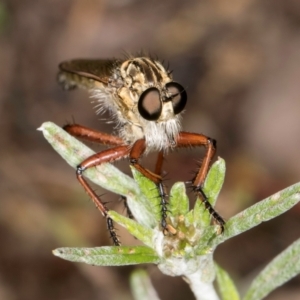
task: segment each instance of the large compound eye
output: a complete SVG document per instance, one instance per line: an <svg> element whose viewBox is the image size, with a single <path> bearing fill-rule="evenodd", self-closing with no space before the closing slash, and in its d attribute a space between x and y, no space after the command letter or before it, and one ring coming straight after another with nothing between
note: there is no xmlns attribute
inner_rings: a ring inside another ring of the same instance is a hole
<svg viewBox="0 0 300 300"><path fill-rule="evenodd" d="M158 89L154 87L151 87L143 92L140 97L138 103L138 110L142 117L147 120L151 121L155 121L156 120L160 117L162 109L162 103L160 99L160 94Z"/></svg>
<svg viewBox="0 0 300 300"><path fill-rule="evenodd" d="M184 88L179 84L175 82L171 82L166 84L166 87L168 91L171 95L169 98L171 99L173 107L173 110L175 114L179 114L185 107L187 100L187 94Z"/></svg>

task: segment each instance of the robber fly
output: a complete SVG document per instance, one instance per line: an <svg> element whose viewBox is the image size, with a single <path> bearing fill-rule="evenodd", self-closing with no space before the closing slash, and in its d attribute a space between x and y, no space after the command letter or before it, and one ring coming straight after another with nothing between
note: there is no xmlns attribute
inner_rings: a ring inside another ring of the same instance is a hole
<svg viewBox="0 0 300 300"><path fill-rule="evenodd" d="M200 197L206 208L223 231L225 223L223 219L212 207L202 189L203 184L209 169L211 161L216 150L216 141L202 134L185 132L181 131L180 116L185 107L187 100L187 94L184 88L172 79L172 74L158 60L147 57L130 57L125 59L95 60L78 59L64 62L59 65L58 81L67 90L79 87L89 90L96 103L99 112L108 111L115 122L118 136L104 133L76 124L69 124L63 128L72 135L112 147L95 154L81 162L77 167L76 174L80 183L106 219L108 228L112 239L115 245L121 245L114 229L113 221L108 215L108 209L102 200L92 189L83 176L84 171L88 168L96 166L106 162L113 162L128 157L131 165L157 185L161 200L161 225L163 232L167 233L167 195L162 181L161 170L164 155L170 150L175 148L186 147L204 146L206 151L203 161L191 183L194 192ZM156 165L155 172L149 171L138 162L142 155L155 150L159 153Z"/></svg>

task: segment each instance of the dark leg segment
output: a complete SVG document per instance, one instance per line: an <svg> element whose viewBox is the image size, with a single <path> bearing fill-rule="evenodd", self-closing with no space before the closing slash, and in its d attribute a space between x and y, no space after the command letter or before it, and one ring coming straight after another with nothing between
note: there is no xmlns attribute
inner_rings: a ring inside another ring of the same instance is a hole
<svg viewBox="0 0 300 300"><path fill-rule="evenodd" d="M127 202L127 198L125 196L121 195L121 200L122 200L125 207L128 218L133 219L134 219L134 217L129 207Z"/></svg>
<svg viewBox="0 0 300 300"><path fill-rule="evenodd" d="M223 219L214 209L209 202L207 197L203 191L203 185L209 169L211 161L215 153L216 149L216 141L204 135L193 133L181 132L177 139L177 147L185 147L204 146L206 149L206 153L204 157L203 161L195 177L192 181L192 187L195 193L201 198L203 203L204 203L205 207L213 218L221 227L221 232L225 231L224 230L225 221Z"/></svg>

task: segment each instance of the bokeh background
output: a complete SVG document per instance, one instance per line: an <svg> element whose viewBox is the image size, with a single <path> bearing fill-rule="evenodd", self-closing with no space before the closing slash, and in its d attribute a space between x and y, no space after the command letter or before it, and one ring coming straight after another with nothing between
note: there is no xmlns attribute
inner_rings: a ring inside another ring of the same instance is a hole
<svg viewBox="0 0 300 300"><path fill-rule="evenodd" d="M183 121L184 130L203 133L218 140L218 155L227 161L227 176L218 204L218 211L227 219L248 206L300 180L300 2L296 0L274 1L270 0L154 1L120 0L104 1L60 0L9 0L0 2L0 120L1 124L0 171L0 299L12 300L59 299L132 299L129 288L128 278L133 267L95 267L63 261L53 256L50 250L64 246L98 246L110 244L104 220L76 181L75 173L51 148L36 129L45 121L52 121L61 126L73 118L79 123L108 132L113 129L96 115L85 91L63 92L56 83L57 64L63 60L80 57L93 58L123 57L124 52L134 53L144 50L169 62L175 79L187 88L189 99ZM221 245L216 251L216 260L233 276L242 292L265 264L300 236L300 207L296 206L285 214ZM169 186L176 180L189 180L202 151L181 151L169 156L165 165ZM170 278L161 274L155 266L146 266L162 299L194 299L182 278ZM267 299L299 299L300 287L299 276L272 294ZM105 193L104 198L111 208L123 211L122 205L115 196ZM136 242L120 229L120 234L123 244L131 244ZM126 173L126 164L120 164Z"/></svg>

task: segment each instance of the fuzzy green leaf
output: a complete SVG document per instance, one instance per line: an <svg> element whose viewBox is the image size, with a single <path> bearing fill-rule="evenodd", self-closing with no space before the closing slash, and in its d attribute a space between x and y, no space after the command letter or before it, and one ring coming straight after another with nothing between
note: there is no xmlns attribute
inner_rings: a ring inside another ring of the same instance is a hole
<svg viewBox="0 0 300 300"><path fill-rule="evenodd" d="M239 213L226 222L225 231L215 239L213 241L213 245L214 247L230 238L250 229L258 225L263 222L265 222L278 216L290 209L300 201L300 183L297 183L259 202Z"/></svg>
<svg viewBox="0 0 300 300"><path fill-rule="evenodd" d="M208 173L203 187L203 191L208 198L208 200L213 207L216 202L224 181L225 177L226 168L224 159L219 158L211 167ZM202 203L201 199L197 199L194 208L187 217L188 219L193 215L194 222L197 223L199 228L203 228L204 227L209 226L211 217L209 213L205 208L204 204Z"/></svg>
<svg viewBox="0 0 300 300"><path fill-rule="evenodd" d="M150 247L153 247L153 230L150 229L138 223L137 222L117 213L117 212L111 210L111 211L108 212L109 216L116 222L127 229L131 234L141 241L146 245Z"/></svg>
<svg viewBox="0 0 300 300"><path fill-rule="evenodd" d="M225 179L226 167L224 159L223 159L219 157L217 161L213 164L209 171L206 179L204 183L203 190L205 194L209 199L211 206L215 206L217 199L223 185Z"/></svg>
<svg viewBox="0 0 300 300"><path fill-rule="evenodd" d="M214 251L216 247L214 241L220 234L218 225L212 225L205 228L204 229L201 238L201 240L197 246L195 250L195 253L198 255L205 255Z"/></svg>
<svg viewBox="0 0 300 300"><path fill-rule="evenodd" d="M189 209L189 200L186 194L185 185L181 182L176 182L172 187L170 192L169 207L168 207L170 212L172 216L186 215L188 213Z"/></svg>
<svg viewBox="0 0 300 300"><path fill-rule="evenodd" d="M243 300L259 300L264 298L271 292L300 273L300 239L292 244L285 250L270 262L260 273L253 281Z"/></svg>
<svg viewBox="0 0 300 300"><path fill-rule="evenodd" d="M152 214L154 219L156 220L157 225L160 221L161 217L160 204L160 196L156 184L150 180L138 171L133 167L131 167L132 172L134 179L138 185L140 189L142 194L144 195L147 200L147 204L146 202L145 205L150 214Z"/></svg>
<svg viewBox="0 0 300 300"><path fill-rule="evenodd" d="M137 246L133 247L123 246L118 247L116 246L107 247L85 248L59 248L53 251L54 255L69 261L78 262L83 262L91 265L100 266L114 266L131 265L145 263L158 263L159 259L154 250L148 247L144 246Z"/></svg>
<svg viewBox="0 0 300 300"><path fill-rule="evenodd" d="M240 298L237 289L229 275L226 271L216 264L215 263L216 271L216 276L218 287L219 292L222 300L239 300Z"/></svg>
<svg viewBox="0 0 300 300"><path fill-rule="evenodd" d="M132 292L135 300L159 300L159 298L152 284L147 272L141 269L140 269L133 271L130 277L130 283Z"/></svg>
<svg viewBox="0 0 300 300"><path fill-rule="evenodd" d="M189 212L192 216L195 224L197 224L197 227L200 228L204 228L208 226L209 226L211 217L209 213L206 209L204 204L203 204L202 200L198 199L197 199L194 206L194 209Z"/></svg>

